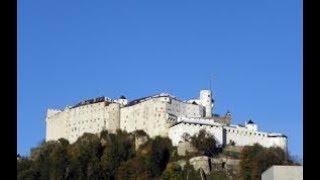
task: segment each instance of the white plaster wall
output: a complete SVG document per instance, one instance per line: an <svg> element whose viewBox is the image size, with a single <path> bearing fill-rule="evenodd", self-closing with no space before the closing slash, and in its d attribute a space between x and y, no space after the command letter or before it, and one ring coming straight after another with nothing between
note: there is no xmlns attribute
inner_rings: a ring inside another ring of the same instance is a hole
<svg viewBox="0 0 320 180"><path fill-rule="evenodd" d="M258 129L257 125L255 124L246 124L245 127L246 127L250 130L252 130L257 131Z"/></svg>
<svg viewBox="0 0 320 180"><path fill-rule="evenodd" d="M197 117L178 117L177 120L177 122L183 122L181 121L185 122L194 123L198 123L206 125L212 125L221 126L221 124L215 122L214 119L209 118Z"/></svg>
<svg viewBox="0 0 320 180"><path fill-rule="evenodd" d="M222 126L212 125L206 125L191 123L182 122L178 124L173 126L169 129L169 137L172 141L173 145L176 146L178 145L180 141L183 142L182 136L184 133L188 133L191 136L195 135L195 134L199 133L200 130L204 129L215 137L217 144L222 144L223 140L223 130Z"/></svg>
<svg viewBox="0 0 320 180"><path fill-rule="evenodd" d="M267 136L271 134L265 132L257 131L250 129L238 127L235 127L225 126L226 136L226 143L229 144L230 140L234 141L236 146L241 146L252 145L256 143L258 143L264 147L274 147L276 146L282 148L286 153L287 149L287 138L285 137L280 137L280 133L278 137L269 137Z"/></svg>
<svg viewBox="0 0 320 180"><path fill-rule="evenodd" d="M171 100L172 101L168 102L166 109L168 113L176 115L178 117L203 117L203 109L204 107L200 105L195 105L190 103L184 102L171 98Z"/></svg>
<svg viewBox="0 0 320 180"><path fill-rule="evenodd" d="M117 103L113 103L106 107L106 111L105 118L106 124L105 129L109 131L110 132L115 133L117 129L120 129L120 107L121 105Z"/></svg>
<svg viewBox="0 0 320 180"><path fill-rule="evenodd" d="M263 180L303 180L303 167L301 166L273 166L271 167L262 173L261 178Z"/></svg>
<svg viewBox="0 0 320 180"><path fill-rule="evenodd" d="M122 107L128 104L128 100L126 99L119 99L114 102L118 102L120 105Z"/></svg>
<svg viewBox="0 0 320 180"><path fill-rule="evenodd" d="M167 121L166 103L169 101L169 97L157 97L141 102L137 104L126 107L120 109L121 114L120 117L120 128L128 132L132 132L136 130L144 130L151 138L158 135L166 137L167 135L169 125Z"/></svg>
<svg viewBox="0 0 320 180"><path fill-rule="evenodd" d="M60 138L66 138L67 140L68 132L66 125L67 120L68 116L68 112L60 112L53 114L55 115L50 114L53 111L47 111L49 112L49 117L47 114L46 121L46 141L54 140L58 140Z"/></svg>
<svg viewBox="0 0 320 180"><path fill-rule="evenodd" d="M70 143L76 141L78 137L82 136L84 132L91 133L98 133L102 131L106 126L105 122L108 118L107 113L108 109L105 105L105 102L99 102L101 103L97 103L80 106L75 108L69 109L70 113L70 117L68 126L70 130L69 139Z"/></svg>
<svg viewBox="0 0 320 180"><path fill-rule="evenodd" d="M50 117L47 118L47 133L46 140L56 140L60 138L65 138L71 143L75 142L76 140L86 132L95 134L100 132L105 129L112 131L119 128L119 114L120 116L119 104L115 103L109 104L106 106L106 102L101 102L80 106L75 108L67 109L58 113L52 114L52 112L49 113Z"/></svg>
<svg viewBox="0 0 320 180"><path fill-rule="evenodd" d="M201 90L200 93L200 99L199 97L201 105L203 105L205 107L206 111L205 117L212 117L212 110L213 106L212 99L213 99L212 94L210 90Z"/></svg>
<svg viewBox="0 0 320 180"><path fill-rule="evenodd" d="M287 138L285 137L269 137L269 147L272 147L277 146L282 148L283 150L287 151Z"/></svg>
<svg viewBox="0 0 320 180"><path fill-rule="evenodd" d="M226 143L229 144L231 140L234 141L236 146L241 146L252 145L256 143L258 143L265 147L267 147L269 146L269 142L268 135L267 133L251 130L250 130L246 128L241 128L231 127L225 126L226 136Z"/></svg>

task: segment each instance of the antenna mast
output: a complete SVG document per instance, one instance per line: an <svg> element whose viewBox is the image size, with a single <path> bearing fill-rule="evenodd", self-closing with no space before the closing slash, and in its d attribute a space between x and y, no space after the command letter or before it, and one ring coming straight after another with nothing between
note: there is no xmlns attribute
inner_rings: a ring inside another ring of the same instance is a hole
<svg viewBox="0 0 320 180"><path fill-rule="evenodd" d="M209 79L209 85L210 87L209 88L211 92L212 90L212 76L213 78L212 74Z"/></svg>

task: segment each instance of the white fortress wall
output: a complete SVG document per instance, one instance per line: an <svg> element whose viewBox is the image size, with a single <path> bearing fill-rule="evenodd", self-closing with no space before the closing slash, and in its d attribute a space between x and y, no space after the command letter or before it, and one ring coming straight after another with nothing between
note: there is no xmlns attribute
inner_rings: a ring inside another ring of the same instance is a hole
<svg viewBox="0 0 320 180"><path fill-rule="evenodd" d="M221 124L214 122L214 120L210 118L210 119L202 117L178 117L177 120L177 122L183 122L194 123L198 123L206 125L212 125L221 126Z"/></svg>
<svg viewBox="0 0 320 180"><path fill-rule="evenodd" d="M168 126L167 119L166 104L169 100L169 97L155 97L157 98L152 98L145 101L140 102L136 104L124 107L120 109L121 114L120 117L120 128L128 132L132 132L136 130L144 130L149 136L153 137L158 135L163 136L167 136Z"/></svg>
<svg viewBox="0 0 320 180"><path fill-rule="evenodd" d="M46 141L54 140L58 140L60 138L65 138L68 136L68 132L66 127L66 123L68 116L67 112L62 111L52 114L52 111L48 110L48 113L46 117Z"/></svg>
<svg viewBox="0 0 320 180"><path fill-rule="evenodd" d="M105 114L104 119L105 129L109 131L110 132L115 133L117 129L120 129L120 107L121 105L117 103L112 103L108 105L110 106L106 106Z"/></svg>
<svg viewBox="0 0 320 180"><path fill-rule="evenodd" d="M204 106L196 105L191 103L183 102L179 100L172 98L171 97L171 101L167 103L166 111L171 114L173 114L178 117L203 117Z"/></svg>
<svg viewBox="0 0 320 180"><path fill-rule="evenodd" d="M60 138L68 139L71 144L79 138L84 132L91 133L98 133L105 129L114 132L115 130L120 128L119 116L120 116L120 108L118 103L105 102L100 102L89 104L68 108L58 113L52 114L52 112L47 113L52 116L47 118L47 135L46 140L56 140Z"/></svg>
<svg viewBox="0 0 320 180"><path fill-rule="evenodd" d="M100 102L102 103L98 103L80 106L75 108L69 109L71 115L70 116L68 127L70 128L70 134L69 138L70 142L74 142L79 136L83 135L84 132L93 133L98 133L96 132L103 129L104 123L105 113L104 102Z"/></svg>
<svg viewBox="0 0 320 180"><path fill-rule="evenodd" d="M229 141L234 141L236 146L239 146L252 145L256 143L258 143L262 145L263 146L268 146L269 142L268 135L267 133L251 130L244 127L240 127L238 126L234 127L230 126L225 126L226 138L226 143L228 144L231 142Z"/></svg>
<svg viewBox="0 0 320 180"><path fill-rule="evenodd" d="M230 143L230 141L234 141L236 146L252 145L258 143L265 147L269 147L278 146L287 151L287 137L281 134L269 133L258 131L258 126L251 121L245 123L245 126L235 125L225 125L216 119L217 122L213 122L216 117L211 117L213 104L212 99L212 94L210 90L201 90L199 99L193 99L186 102L182 101L171 95L162 93L158 95L137 99L130 102L122 95L117 101L109 98L103 97L83 101L74 106L65 108L64 110L58 110L48 109L46 119L46 141L53 140L57 140L60 138L67 138L71 144L85 132L97 134L103 130L107 130L114 133L118 129L124 130L128 132L132 132L136 130L144 130L151 138L159 135L165 137L169 136L175 146L182 140L183 133L189 133L191 136L197 133L202 129L214 135L219 145L225 145Z"/></svg>
<svg viewBox="0 0 320 180"><path fill-rule="evenodd" d="M269 135L269 146L267 147L272 147L276 146L280 147L286 151L287 153L287 137L281 134L271 133Z"/></svg>
<svg viewBox="0 0 320 180"><path fill-rule="evenodd" d="M231 140L234 141L236 146L241 146L252 145L256 143L258 143L264 147L273 147L277 146L283 149L283 150L287 151L287 138L280 134L275 134L248 129L244 127L236 126L235 127L229 126L224 126L226 134L226 143L229 144Z"/></svg>
<svg viewBox="0 0 320 180"><path fill-rule="evenodd" d="M180 141L183 142L183 141L182 137L184 133L188 133L191 137L192 136L196 134L200 132L199 131L203 129L205 130L214 136L217 142L217 144L220 144L220 146L223 142L223 130L222 126L218 125L205 125L200 123L184 122L183 121L173 126L169 129L169 137L172 141L173 145L176 146L178 145Z"/></svg>

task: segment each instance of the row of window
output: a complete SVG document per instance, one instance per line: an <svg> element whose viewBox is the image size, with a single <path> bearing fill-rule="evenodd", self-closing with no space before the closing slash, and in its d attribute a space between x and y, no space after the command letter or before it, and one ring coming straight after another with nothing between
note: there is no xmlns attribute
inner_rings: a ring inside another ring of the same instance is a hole
<svg viewBox="0 0 320 180"><path fill-rule="evenodd" d="M74 122L76 123L73 123L73 126L77 125L76 124L80 125L81 124L92 122L96 122L98 120L99 122L100 118L96 118L98 119L92 119L88 120L78 121L78 123ZM68 124L69 127L71 127L71 124ZM104 117L104 124L106 120Z"/></svg>
<svg viewBox="0 0 320 180"><path fill-rule="evenodd" d="M245 135L252 135L256 136L256 135L264 137L267 136L265 134L253 132L248 132L244 131L234 130L228 129L227 133L228 132L236 133L242 135L242 134Z"/></svg>

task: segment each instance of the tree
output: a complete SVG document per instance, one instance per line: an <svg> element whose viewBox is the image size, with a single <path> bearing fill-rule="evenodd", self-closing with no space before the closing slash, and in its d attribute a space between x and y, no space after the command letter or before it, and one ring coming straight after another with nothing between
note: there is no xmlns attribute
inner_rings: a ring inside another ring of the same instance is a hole
<svg viewBox="0 0 320 180"><path fill-rule="evenodd" d="M200 130L198 134L193 135L191 138L191 144L198 149L199 152L203 155L212 156L210 157L214 156L215 153L216 141L213 135L211 134L210 134L203 129L201 130Z"/></svg>
<svg viewBox="0 0 320 180"><path fill-rule="evenodd" d="M18 180L31 179L37 179L37 175L35 170L34 169L34 164L32 160L31 162L28 158L24 157L20 157L22 158L18 161L17 162L17 178Z"/></svg>
<svg viewBox="0 0 320 180"><path fill-rule="evenodd" d="M253 146L245 146L242 151L240 157L240 176L244 179L260 179L262 172L263 172L273 165L288 165L292 164L291 162L287 160L285 152L280 148L278 147L265 148L258 144L254 144Z"/></svg>
<svg viewBox="0 0 320 180"><path fill-rule="evenodd" d="M151 142L151 151L147 157L147 164L150 169L151 175L154 177L161 175L161 174L164 170L165 169L167 164L169 161L172 148L172 144L170 139L168 138L163 138L159 136L158 136L153 140Z"/></svg>
<svg viewBox="0 0 320 180"><path fill-rule="evenodd" d="M134 156L135 152L132 136L129 134L123 131L118 130L116 134L110 134L104 133L102 137L105 142L102 156L101 157L101 167L105 177L108 179L115 179L118 169L121 164L121 162L124 162L128 160Z"/></svg>
<svg viewBox="0 0 320 180"><path fill-rule="evenodd" d="M185 133L182 135L182 139L186 142L190 142L191 138L191 137L189 133Z"/></svg>

